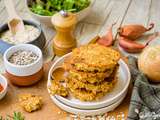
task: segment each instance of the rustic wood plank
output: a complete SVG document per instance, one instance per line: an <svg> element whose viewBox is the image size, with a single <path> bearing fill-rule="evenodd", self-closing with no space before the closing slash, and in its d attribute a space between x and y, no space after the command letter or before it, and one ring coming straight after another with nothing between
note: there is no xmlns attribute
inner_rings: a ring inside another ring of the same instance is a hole
<svg viewBox="0 0 160 120"><path fill-rule="evenodd" d="M112 24L115 22L116 22L116 24L113 28L113 32L114 36L115 36L117 32L117 27L118 29L121 25L121 23L122 23L125 16L128 10L128 8L131 2L131 0L121 0L117 1L115 0L115 4L114 4L111 12L106 21L107 22L104 22L100 31L99 32L100 35L104 35L107 31L107 30L111 25Z"/></svg>
<svg viewBox="0 0 160 120"><path fill-rule="evenodd" d="M150 10L148 24L150 23L154 23L155 25L154 29L151 31L157 31L155 32L160 31L160 25L159 21L160 17L160 13L156 11L158 10L160 5L160 1L158 0L152 0L151 3L150 7L151 5ZM159 41L160 38L158 37L149 44L151 45L160 45L160 39Z"/></svg>
<svg viewBox="0 0 160 120"><path fill-rule="evenodd" d="M102 24L100 23L104 22L106 14L105 16L106 13L107 15L107 10L109 2L111 2L111 0L95 0L92 6L92 12L90 13L88 17L85 17L87 18L82 21L95 24Z"/></svg>
<svg viewBox="0 0 160 120"><path fill-rule="evenodd" d="M0 0L0 13L4 11L5 7L4 4L4 0ZM15 5L16 5L21 1L17 0L13 0L15 1Z"/></svg>
<svg viewBox="0 0 160 120"><path fill-rule="evenodd" d="M133 24L137 23L138 24L142 24L146 26L149 18L148 19L149 12L151 1L152 0L132 0L132 2L127 13L125 18L123 22L123 24Z"/></svg>
<svg viewBox="0 0 160 120"><path fill-rule="evenodd" d="M0 12L2 12L4 8L4 5L2 0L0 2Z"/></svg>
<svg viewBox="0 0 160 120"><path fill-rule="evenodd" d="M157 31L160 30L160 21L159 23L160 17L160 12L157 12L158 8L159 10L160 5L160 1L158 0L152 0L151 5L149 16L150 17L148 23L152 23L151 22L155 23L154 31L155 30Z"/></svg>
<svg viewBox="0 0 160 120"><path fill-rule="evenodd" d="M89 16L87 17L86 18L83 22L81 22L78 24L75 32L78 40L79 45L81 44L85 44L92 38L97 35L101 28L104 22L106 22L106 18L110 13L114 4L114 2L104 1L106 2L102 1L96 0L96 1L93 6L92 9L92 10ZM103 2L103 4L101 3ZM111 3L113 4L110 4Z"/></svg>
<svg viewBox="0 0 160 120"><path fill-rule="evenodd" d="M77 30L76 34L77 38L78 46L84 44L85 44L92 38L96 35L97 35L98 31L99 31L100 27L99 25L89 24L83 23L78 24L81 26L77 26L76 32Z"/></svg>
<svg viewBox="0 0 160 120"><path fill-rule="evenodd" d="M5 23L7 21L8 15L5 9L4 3L3 0L0 2L0 17L1 15L0 20L0 25ZM17 10L17 7L20 7L21 6L20 2L22 1L20 0L15 0L14 4Z"/></svg>

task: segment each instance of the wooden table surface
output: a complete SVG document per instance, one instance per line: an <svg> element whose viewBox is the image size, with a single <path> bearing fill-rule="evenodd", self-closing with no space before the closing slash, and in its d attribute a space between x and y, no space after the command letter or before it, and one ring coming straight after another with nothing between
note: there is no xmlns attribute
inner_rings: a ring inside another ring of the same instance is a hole
<svg viewBox="0 0 160 120"><path fill-rule="evenodd" d="M97 35L97 34L102 35L106 33L107 29L112 23L117 22L117 23L114 27L113 31L114 33L115 39L117 38L116 33L117 28L125 24L130 24L134 23L141 24L148 26L151 22L155 23L155 28L151 31L149 32L152 32L160 30L160 21L159 23L160 17L159 7L160 5L160 0L94 0L94 4L93 4L91 13L83 20L77 24L75 32L76 37L78 41L78 45L87 43L90 39ZM51 49L51 42L55 32L53 28L49 28L44 25L42 25L45 35L47 39L47 43L44 50L44 54L45 62L47 62L51 60L53 56L53 53ZM13 0L15 4L18 13L23 19L27 19L34 20L31 16L27 11L25 7L25 1L23 0ZM6 10L4 6L3 0L0 0L0 25L6 23L8 15L7 16ZM2 56L0 56L0 72L3 73L4 71L4 67L2 59ZM152 41L151 45L160 44L160 40L156 39L156 40ZM120 48L121 52L125 55L129 55L121 49ZM57 56L54 60L58 59L58 57ZM0 108L1 110L1 106L0 104Z"/></svg>
<svg viewBox="0 0 160 120"><path fill-rule="evenodd" d="M53 62L49 62L44 64L44 75L42 80L41 80L35 85L28 87L19 87L15 86L10 83L9 84L9 88L6 96L0 102L0 116L6 116L6 114L12 115L14 110L22 113L25 117L25 120L78 120L74 118L77 117L66 112L62 110L54 104L49 95L47 89L47 84L48 72ZM24 111L20 105L18 100L18 96L21 94L25 94L26 93L30 93L32 94L41 96L42 98L43 105L41 110L32 113L28 113ZM107 113L106 118L109 117L111 118L112 116L116 118L121 118L123 120L122 118L126 118L127 116L129 104L131 92L132 87L130 85L129 90L129 91L126 97L123 101L116 109L111 112ZM97 120L102 120L103 116L99 116L102 118L100 119ZM84 119L77 119L80 120L86 120ZM78 117L83 117L81 116L77 116ZM91 119L86 119L89 120L93 120Z"/></svg>

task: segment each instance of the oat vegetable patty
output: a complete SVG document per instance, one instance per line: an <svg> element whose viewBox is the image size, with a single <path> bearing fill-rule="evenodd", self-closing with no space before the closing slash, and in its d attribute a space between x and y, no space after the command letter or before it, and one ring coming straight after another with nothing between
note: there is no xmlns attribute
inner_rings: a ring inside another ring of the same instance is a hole
<svg viewBox="0 0 160 120"><path fill-rule="evenodd" d="M101 45L95 44L92 44L88 45L82 46L73 50L72 54L71 65L73 65L76 69L77 70L84 71L99 72L103 72L114 67L116 65L120 58L120 53L117 51L109 47L105 47Z"/></svg>
<svg viewBox="0 0 160 120"><path fill-rule="evenodd" d="M103 92L94 93L91 91L87 91L84 89L76 89L76 90L71 88L70 90L74 97L82 101L89 101L98 100L106 94L107 93Z"/></svg>

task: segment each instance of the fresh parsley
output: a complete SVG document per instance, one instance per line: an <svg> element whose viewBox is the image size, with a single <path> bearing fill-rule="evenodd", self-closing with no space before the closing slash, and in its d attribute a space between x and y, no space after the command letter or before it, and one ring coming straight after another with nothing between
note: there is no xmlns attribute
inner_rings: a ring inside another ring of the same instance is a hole
<svg viewBox="0 0 160 120"><path fill-rule="evenodd" d="M6 116L8 117L4 118L1 116L0 115L0 120L25 120L25 118L22 114L21 112L14 112L12 116L8 115Z"/></svg>

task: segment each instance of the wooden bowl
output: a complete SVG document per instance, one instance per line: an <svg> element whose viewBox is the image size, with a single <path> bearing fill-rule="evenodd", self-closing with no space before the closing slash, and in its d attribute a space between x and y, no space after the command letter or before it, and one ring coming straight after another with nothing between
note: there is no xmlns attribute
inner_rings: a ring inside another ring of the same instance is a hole
<svg viewBox="0 0 160 120"><path fill-rule="evenodd" d="M32 85L36 83L42 78L43 74L44 73L43 68L41 70L34 74L29 76L16 76L12 74L7 71L6 72L7 77L11 82L12 83L19 86L27 86Z"/></svg>

